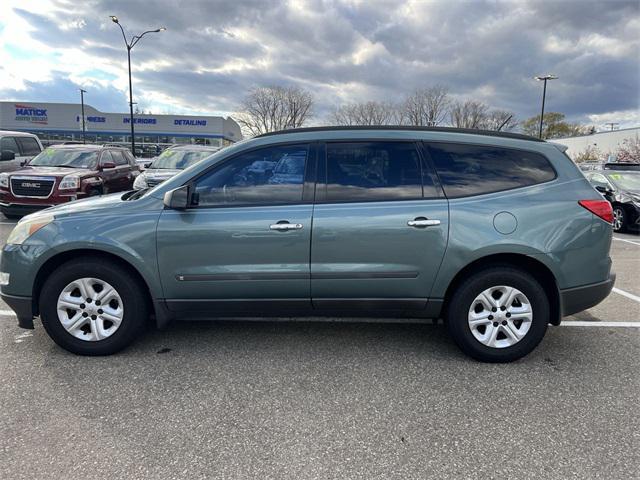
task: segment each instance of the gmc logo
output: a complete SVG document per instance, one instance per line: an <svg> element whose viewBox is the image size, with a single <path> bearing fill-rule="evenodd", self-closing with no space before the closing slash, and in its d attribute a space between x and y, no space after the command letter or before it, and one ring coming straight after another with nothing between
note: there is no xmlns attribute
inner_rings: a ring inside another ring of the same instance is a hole
<svg viewBox="0 0 640 480"><path fill-rule="evenodd" d="M40 183L27 182L23 182L22 184L21 182L21 187L28 188L40 188Z"/></svg>

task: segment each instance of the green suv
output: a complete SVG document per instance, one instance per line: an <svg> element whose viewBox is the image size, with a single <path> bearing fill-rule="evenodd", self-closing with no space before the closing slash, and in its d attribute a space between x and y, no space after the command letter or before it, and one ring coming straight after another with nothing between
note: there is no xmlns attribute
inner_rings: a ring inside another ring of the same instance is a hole
<svg viewBox="0 0 640 480"><path fill-rule="evenodd" d="M78 201L25 217L13 230L2 252L0 280L2 298L16 312L20 327L33 328L33 317L40 316L44 328L57 344L80 355L112 354L133 342L150 316L160 328L172 320L287 316L443 319L456 343L470 356L487 362L512 361L531 352L544 336L548 324L558 325L563 317L602 302L614 285L610 256L612 209L558 146L521 135L439 128L377 127L321 127L266 134L225 148L152 189Z"/></svg>

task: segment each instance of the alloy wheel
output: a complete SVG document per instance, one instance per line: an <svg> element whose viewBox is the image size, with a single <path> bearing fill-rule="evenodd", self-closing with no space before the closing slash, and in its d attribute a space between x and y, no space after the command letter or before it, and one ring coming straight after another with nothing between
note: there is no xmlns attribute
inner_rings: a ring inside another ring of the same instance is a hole
<svg viewBox="0 0 640 480"><path fill-rule="evenodd" d="M613 228L615 231L619 231L622 227L624 216L624 214L620 208L616 208L614 209L613 210Z"/></svg>
<svg viewBox="0 0 640 480"><path fill-rule="evenodd" d="M533 313L531 303L524 293L513 287L501 285L489 288L480 293L471 304L468 314L468 325L473 335L480 343L492 348L507 348L519 342L525 337L532 325Z"/></svg>
<svg viewBox="0 0 640 480"><path fill-rule="evenodd" d="M121 325L124 315L124 308L122 300L115 288L105 281L94 278L81 278L71 282L63 289L58 298L57 305L58 319L67 332L78 339L88 341L100 341L113 335Z"/></svg>

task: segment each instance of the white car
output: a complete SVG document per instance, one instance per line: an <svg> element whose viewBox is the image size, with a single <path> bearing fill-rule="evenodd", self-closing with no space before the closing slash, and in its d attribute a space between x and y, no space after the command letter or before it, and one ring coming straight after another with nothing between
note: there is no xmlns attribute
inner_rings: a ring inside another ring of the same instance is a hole
<svg viewBox="0 0 640 480"><path fill-rule="evenodd" d="M137 177L133 185L134 190L139 190L153 187L173 176L190 166L210 156L219 150L219 147L202 146L192 145L182 145L168 148L157 157L153 159L152 163Z"/></svg>
<svg viewBox="0 0 640 480"><path fill-rule="evenodd" d="M31 133L7 131L0 131L0 172L7 172L20 169L22 165L30 160L37 155L43 150L43 146L37 136Z"/></svg>

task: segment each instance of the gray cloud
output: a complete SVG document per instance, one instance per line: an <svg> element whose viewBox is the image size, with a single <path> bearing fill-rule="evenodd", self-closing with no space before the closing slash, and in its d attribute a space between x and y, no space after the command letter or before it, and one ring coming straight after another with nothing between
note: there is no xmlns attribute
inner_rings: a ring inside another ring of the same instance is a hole
<svg viewBox="0 0 640 480"><path fill-rule="evenodd" d="M52 13L39 14L13 9L33 27L32 37L59 50L79 47L105 65L124 67L125 56L119 29L108 21L108 15L117 14L129 32L137 32L163 25L169 30L145 39L133 50L134 66L160 60L167 62L153 71L135 69L135 92L142 107L154 109L154 94L165 94L186 111L234 111L249 87L268 84L297 84L314 91L320 115L337 103L373 99L396 100L411 89L437 84L447 85L453 95L479 99L496 107L512 109L521 120L538 112L541 90L533 75L550 72L561 77L549 85L548 108L581 120L592 114L639 109L640 5L637 1L535 1L402 3L372 0L360 3L335 1L309 2L303 9L280 1L188 1L159 0L142 2L94 0L82 2L58 0ZM29 83L26 94L37 91L41 100L61 93L60 89L70 84L62 71L52 83ZM126 105L126 93L107 88L90 98L96 108L111 109L115 105ZM71 16L84 21L83 29L63 29L60 23ZM0 90L1 97L21 94Z"/></svg>

